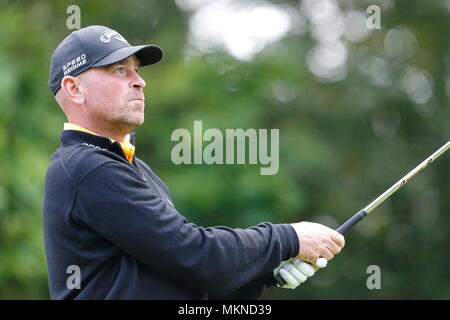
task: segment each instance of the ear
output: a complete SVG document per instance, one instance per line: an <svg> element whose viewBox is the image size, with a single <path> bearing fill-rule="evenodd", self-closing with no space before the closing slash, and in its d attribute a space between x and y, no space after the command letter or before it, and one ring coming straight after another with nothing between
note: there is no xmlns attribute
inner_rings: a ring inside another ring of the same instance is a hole
<svg viewBox="0 0 450 320"><path fill-rule="evenodd" d="M83 93L83 87L82 87L80 79L71 76L67 76L62 79L61 84L61 88L65 93L68 99L78 104L81 104L85 102L85 97Z"/></svg>

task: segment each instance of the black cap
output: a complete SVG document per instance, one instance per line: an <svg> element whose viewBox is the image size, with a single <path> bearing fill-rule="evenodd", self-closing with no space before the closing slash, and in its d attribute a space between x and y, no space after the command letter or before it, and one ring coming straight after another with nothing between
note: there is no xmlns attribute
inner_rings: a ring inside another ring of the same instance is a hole
<svg viewBox="0 0 450 320"><path fill-rule="evenodd" d="M63 40L55 50L52 56L48 84L54 95L60 88L62 79L66 76L75 76L88 69L94 67L103 66L115 63L135 54L142 66L153 64L161 60L163 54L161 48L155 45L149 45L131 46L124 37L117 32L107 27L95 25L89 26L73 32Z"/></svg>

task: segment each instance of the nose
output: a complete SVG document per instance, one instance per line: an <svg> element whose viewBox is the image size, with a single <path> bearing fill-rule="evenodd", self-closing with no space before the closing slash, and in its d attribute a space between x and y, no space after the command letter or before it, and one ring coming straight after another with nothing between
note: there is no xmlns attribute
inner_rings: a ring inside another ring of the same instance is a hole
<svg viewBox="0 0 450 320"><path fill-rule="evenodd" d="M145 87L146 85L146 83L135 70L134 73L135 74L132 82L132 86L135 88L140 89Z"/></svg>

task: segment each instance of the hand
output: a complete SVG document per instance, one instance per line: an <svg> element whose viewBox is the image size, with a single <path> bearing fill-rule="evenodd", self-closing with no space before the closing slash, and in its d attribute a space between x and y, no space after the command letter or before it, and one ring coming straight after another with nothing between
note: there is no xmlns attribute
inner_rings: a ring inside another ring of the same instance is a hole
<svg viewBox="0 0 450 320"><path fill-rule="evenodd" d="M277 288L278 287L289 289L294 289L302 283L308 279L306 278L312 277L317 269L310 264L300 260L301 259L293 258L289 260L282 262L274 271L274 276L280 275L286 282L286 284L282 285L277 284Z"/></svg>
<svg viewBox="0 0 450 320"><path fill-rule="evenodd" d="M345 244L345 239L341 234L325 226L320 224L308 222L300 222L291 224L295 230L299 239L300 249L297 258L307 262L314 263L321 257L323 257L328 260L333 259L334 255L339 253Z"/></svg>

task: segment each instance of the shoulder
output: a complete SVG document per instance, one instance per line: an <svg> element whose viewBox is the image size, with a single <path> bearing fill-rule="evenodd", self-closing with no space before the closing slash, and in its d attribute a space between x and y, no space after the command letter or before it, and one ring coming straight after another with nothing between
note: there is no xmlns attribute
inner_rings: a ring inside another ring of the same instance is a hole
<svg viewBox="0 0 450 320"><path fill-rule="evenodd" d="M53 155L47 174L48 175L52 173L58 177L66 176L75 184L79 184L84 178L97 169L106 166L111 167L118 167L123 169L127 169L127 164L117 155L112 152L98 146L97 146L84 142L77 145L73 145L59 148Z"/></svg>

